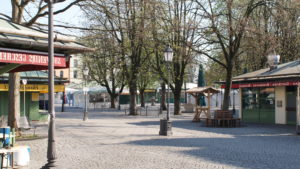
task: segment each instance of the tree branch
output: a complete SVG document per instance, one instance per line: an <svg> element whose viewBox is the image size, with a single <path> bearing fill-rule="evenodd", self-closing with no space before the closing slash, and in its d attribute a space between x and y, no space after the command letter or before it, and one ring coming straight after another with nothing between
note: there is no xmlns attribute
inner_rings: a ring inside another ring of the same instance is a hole
<svg viewBox="0 0 300 169"><path fill-rule="evenodd" d="M193 51L199 53L197 54L202 54L209 58L210 59L222 66L226 69L227 67L228 66L217 59L211 56L205 52L194 49L192 49Z"/></svg>
<svg viewBox="0 0 300 169"><path fill-rule="evenodd" d="M38 19L41 17L48 15L48 11L47 11L43 13L42 13L48 6L48 4L45 5L39 8L37 13L31 20L24 24L24 25L29 26L33 25L37 20ZM53 14L55 15L61 13L65 12L67 10L78 3L82 1L85 1L83 0L77 0L73 2L69 4L69 5L62 9L54 12Z"/></svg>

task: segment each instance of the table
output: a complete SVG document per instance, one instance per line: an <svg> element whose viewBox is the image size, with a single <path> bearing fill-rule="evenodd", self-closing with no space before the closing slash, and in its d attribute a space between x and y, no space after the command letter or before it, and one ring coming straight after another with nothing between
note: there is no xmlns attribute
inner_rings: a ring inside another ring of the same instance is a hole
<svg viewBox="0 0 300 169"><path fill-rule="evenodd" d="M199 122L200 121L200 117L201 113L203 113L207 116L205 117L208 118L210 117L210 111L209 113L210 109L209 107L202 107L198 106L197 105L196 110L194 117L193 122Z"/></svg>

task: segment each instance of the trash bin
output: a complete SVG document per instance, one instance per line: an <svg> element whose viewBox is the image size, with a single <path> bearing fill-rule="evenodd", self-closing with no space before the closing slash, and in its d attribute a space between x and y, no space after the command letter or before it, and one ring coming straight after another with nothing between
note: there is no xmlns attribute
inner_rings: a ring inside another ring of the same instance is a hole
<svg viewBox="0 0 300 169"><path fill-rule="evenodd" d="M18 149L14 154L15 161L17 166L27 166L29 165L30 157L30 147L26 146L21 146L19 147L18 148Z"/></svg>

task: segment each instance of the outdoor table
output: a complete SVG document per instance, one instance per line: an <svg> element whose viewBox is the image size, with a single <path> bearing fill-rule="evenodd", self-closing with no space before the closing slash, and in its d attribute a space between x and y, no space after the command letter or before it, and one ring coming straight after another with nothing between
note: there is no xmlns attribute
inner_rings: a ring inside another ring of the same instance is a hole
<svg viewBox="0 0 300 169"><path fill-rule="evenodd" d="M198 106L197 105L196 110L194 117L193 122L199 122L200 121L200 117L201 113L204 113L206 116L207 118L209 114L208 110L209 111L210 110L209 107L202 107Z"/></svg>

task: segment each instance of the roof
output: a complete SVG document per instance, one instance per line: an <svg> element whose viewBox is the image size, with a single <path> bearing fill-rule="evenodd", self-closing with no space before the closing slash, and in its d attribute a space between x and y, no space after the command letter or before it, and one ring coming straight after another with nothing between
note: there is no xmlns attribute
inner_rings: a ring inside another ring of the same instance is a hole
<svg viewBox="0 0 300 169"><path fill-rule="evenodd" d="M28 80L28 83L43 83L48 82L48 76L47 72L41 71L29 71L25 72L20 72L20 76L22 80L23 78ZM8 81L8 79L9 73L4 73L0 75L0 81ZM55 77L55 82L62 83L67 83L68 81L64 78Z"/></svg>
<svg viewBox="0 0 300 169"><path fill-rule="evenodd" d="M277 66L278 67L273 69L267 68L261 69L256 71L240 75L233 78L233 82L243 81L264 80L270 79L271 80L277 79L294 78L299 78L300 76L300 61L298 60L297 61L293 61L291 62L281 64Z"/></svg>
<svg viewBox="0 0 300 169"><path fill-rule="evenodd" d="M212 93L217 93L221 92L219 90L209 86L204 86L206 87L195 87L187 90L186 93L193 94L204 94L209 93L207 92L214 94Z"/></svg>
<svg viewBox="0 0 300 169"><path fill-rule="evenodd" d="M0 18L0 47L14 48L21 49L27 49L39 51L48 51L48 33L44 32L31 28L23 26L19 24L12 23L12 22L2 18ZM54 44L55 52L59 53L68 54L80 53L89 51L93 51L93 49L87 47L75 41L75 38L64 36L59 35L55 35L55 40Z"/></svg>

